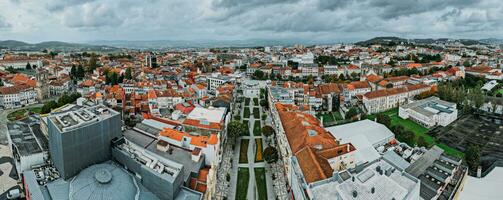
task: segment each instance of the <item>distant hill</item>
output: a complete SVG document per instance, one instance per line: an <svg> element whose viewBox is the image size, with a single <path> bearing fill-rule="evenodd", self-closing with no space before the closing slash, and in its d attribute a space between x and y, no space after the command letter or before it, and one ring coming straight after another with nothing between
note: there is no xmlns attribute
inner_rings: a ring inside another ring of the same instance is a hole
<svg viewBox="0 0 503 200"><path fill-rule="evenodd" d="M408 40L403 38L395 37L377 37L367 40L354 43L357 45L363 46L367 46L376 44L387 45L394 45L399 44L403 42L404 43L408 42Z"/></svg>
<svg viewBox="0 0 503 200"><path fill-rule="evenodd" d="M490 44L482 40L464 39L457 39L441 38L435 39L431 38L421 39L407 39L396 37L376 37L371 39L363 41L357 42L355 44L363 46L367 46L375 44L387 45L391 45L403 43L411 42L419 44L434 44L438 43L455 42L459 42L462 44L467 45L488 44Z"/></svg>
<svg viewBox="0 0 503 200"><path fill-rule="evenodd" d="M57 51L65 51L69 52L76 51L114 51L118 48L102 45L79 44L77 43L69 43L57 41L50 41L33 44L26 43L21 41L11 40L7 40L3 41L0 41L0 49L5 49L23 51L41 51L47 49Z"/></svg>
<svg viewBox="0 0 503 200"><path fill-rule="evenodd" d="M481 39L478 41L488 44L503 44L503 39L489 38L485 39Z"/></svg>

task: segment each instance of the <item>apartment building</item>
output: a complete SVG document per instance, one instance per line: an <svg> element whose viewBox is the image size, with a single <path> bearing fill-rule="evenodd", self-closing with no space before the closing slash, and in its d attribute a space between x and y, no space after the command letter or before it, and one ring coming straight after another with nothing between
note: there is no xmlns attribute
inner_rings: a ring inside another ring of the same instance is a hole
<svg viewBox="0 0 503 200"><path fill-rule="evenodd" d="M2 107L6 109L17 108L29 105L34 104L38 101L36 100L37 96L37 92L34 89L33 87L23 84L18 84L20 85L8 86L0 87L0 107Z"/></svg>
<svg viewBox="0 0 503 200"><path fill-rule="evenodd" d="M280 154L283 161L288 183L295 199L304 199L308 198L310 193L309 188L309 184L330 178L333 172L355 167L355 158L354 156L355 148L351 143L342 144L320 125L320 122L314 116L301 111L300 108L294 105L276 103L272 108L274 126L277 131L277 140Z"/></svg>
<svg viewBox="0 0 503 200"><path fill-rule="evenodd" d="M421 84L415 85L408 85L404 87L384 89L374 91L363 94L363 103L368 113L373 114L371 113L376 113L388 110L394 108L398 107L403 104L407 102L409 98L413 97L423 92L429 91L432 87L427 85Z"/></svg>

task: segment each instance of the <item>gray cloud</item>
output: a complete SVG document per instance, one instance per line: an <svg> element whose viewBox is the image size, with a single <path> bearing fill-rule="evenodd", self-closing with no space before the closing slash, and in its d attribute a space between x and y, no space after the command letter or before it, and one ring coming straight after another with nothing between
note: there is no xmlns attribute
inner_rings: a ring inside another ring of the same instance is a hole
<svg viewBox="0 0 503 200"><path fill-rule="evenodd" d="M476 0L414 0L385 0L373 1L369 1L369 6L380 10L380 16L386 19L394 18L402 16L408 16L421 13L442 10L447 7L462 8L472 5L480 1Z"/></svg>
<svg viewBox="0 0 503 200"><path fill-rule="evenodd" d="M366 39L370 37L385 35L408 37L501 37L503 33L503 6L499 0L247 0L171 0L167 1L151 0L142 1L132 0L11 0L9 1L0 1L0 12L4 17L0 22L0 27L4 27L2 31L2 38L17 38L31 40L67 40L124 39L142 40L157 39L179 39L190 40L213 39L245 39L252 38L275 39L296 38L328 40L342 40L350 38Z"/></svg>
<svg viewBox="0 0 503 200"><path fill-rule="evenodd" d="M82 5L87 3L95 1L96 0L49 0L46 2L46 6L48 10L53 12L58 11L64 10L64 9L69 7Z"/></svg>
<svg viewBox="0 0 503 200"><path fill-rule="evenodd" d="M115 27L119 26L123 24L125 19L118 16L116 9L108 4L104 3L96 3L94 4L87 4L79 5L75 7L67 8L63 13L63 21L64 25L74 28L92 28Z"/></svg>
<svg viewBox="0 0 503 200"><path fill-rule="evenodd" d="M0 15L0 30L5 29L7 29L11 27L12 25L6 21L6 19Z"/></svg>

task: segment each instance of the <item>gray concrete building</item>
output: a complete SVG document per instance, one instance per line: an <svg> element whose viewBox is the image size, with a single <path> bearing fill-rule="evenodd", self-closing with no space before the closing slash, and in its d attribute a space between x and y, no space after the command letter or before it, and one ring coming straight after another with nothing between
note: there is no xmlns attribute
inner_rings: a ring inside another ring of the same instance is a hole
<svg viewBox="0 0 503 200"><path fill-rule="evenodd" d="M111 154L110 147L112 139L121 137L121 117L119 113L102 105L95 106L61 113L49 116L47 120L47 126L48 130L50 155L54 165L65 180L74 176L82 170L94 164L101 163L111 159Z"/></svg>

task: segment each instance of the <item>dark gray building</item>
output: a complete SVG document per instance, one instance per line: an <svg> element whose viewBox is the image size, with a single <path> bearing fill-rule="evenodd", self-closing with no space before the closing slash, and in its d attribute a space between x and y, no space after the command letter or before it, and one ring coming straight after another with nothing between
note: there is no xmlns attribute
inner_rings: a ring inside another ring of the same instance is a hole
<svg viewBox="0 0 503 200"><path fill-rule="evenodd" d="M47 124L49 140L50 155L55 167L57 168L61 176L65 179L72 177L91 165L104 162L111 159L111 153L110 148L112 139L121 137L121 117L119 113L102 105L61 113L48 117Z"/></svg>

